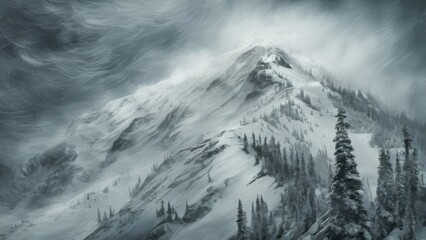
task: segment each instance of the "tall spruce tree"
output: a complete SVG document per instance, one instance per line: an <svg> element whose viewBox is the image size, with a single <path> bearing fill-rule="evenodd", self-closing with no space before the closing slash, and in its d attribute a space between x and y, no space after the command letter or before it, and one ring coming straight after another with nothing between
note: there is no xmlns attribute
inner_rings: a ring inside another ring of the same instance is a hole
<svg viewBox="0 0 426 240"><path fill-rule="evenodd" d="M238 229L237 234L237 238L238 240L242 240L246 239L247 235L247 222L246 213L243 208L241 200L239 200L238 204L237 221L236 219Z"/></svg>
<svg viewBox="0 0 426 240"><path fill-rule="evenodd" d="M404 179L401 166L398 152L396 152L395 169L394 191L395 195L395 209L394 214L396 223L399 228L403 228L403 220L405 217L405 194L404 183Z"/></svg>
<svg viewBox="0 0 426 240"><path fill-rule="evenodd" d="M352 153L354 151L348 133L349 123L345 121L346 116L344 109L339 109L337 116L336 114L337 122L336 126L335 149L336 170L332 183L330 197L329 209L325 216L323 217L324 221L321 225L321 230L315 235L314 239L371 239L369 223L367 213L363 203L363 189L361 180L360 180L356 162Z"/></svg>
<svg viewBox="0 0 426 240"><path fill-rule="evenodd" d="M375 230L376 236L378 239L382 239L386 237L396 226L396 222L394 216L395 207L393 190L394 186L393 178L394 178L393 172L392 165L390 161L390 157L387 152L382 148L379 153L379 161L378 174L376 194L376 207Z"/></svg>
<svg viewBox="0 0 426 240"><path fill-rule="evenodd" d="M251 239L255 239L255 238L257 235L258 224L257 221L257 216L254 206L253 202L252 204L251 217L251 227L250 225L251 229L250 236Z"/></svg>
<svg viewBox="0 0 426 240"><path fill-rule="evenodd" d="M411 135L408 131L408 129L405 125L402 130L404 145L405 156L404 167L404 184L405 188L406 202L404 228L404 239L409 240L416 240L415 232L417 213L416 200L417 202L418 185L419 181L418 180L417 157L417 153L416 149L413 149L411 157L410 156L410 151L412 148L412 139Z"/></svg>

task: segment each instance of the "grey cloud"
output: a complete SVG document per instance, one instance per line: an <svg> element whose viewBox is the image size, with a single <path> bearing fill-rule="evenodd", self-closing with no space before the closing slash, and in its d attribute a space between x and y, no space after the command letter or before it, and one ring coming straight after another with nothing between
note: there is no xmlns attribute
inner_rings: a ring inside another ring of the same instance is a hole
<svg viewBox="0 0 426 240"><path fill-rule="evenodd" d="M283 39L297 33L303 40L293 46L326 66L344 80L355 86L371 91L396 111L404 109L420 118L426 119L425 69L426 43L425 1L328 1L203 1L177 0L141 1L137 0L117 1L69 1L65 0L45 1L2 0L0 7L0 163L17 163L31 155L47 142L82 111L102 104L109 100L131 92L134 86L160 80L169 74L176 62L177 57L198 49L221 52L229 50L255 37L274 38L280 43L287 43Z"/></svg>

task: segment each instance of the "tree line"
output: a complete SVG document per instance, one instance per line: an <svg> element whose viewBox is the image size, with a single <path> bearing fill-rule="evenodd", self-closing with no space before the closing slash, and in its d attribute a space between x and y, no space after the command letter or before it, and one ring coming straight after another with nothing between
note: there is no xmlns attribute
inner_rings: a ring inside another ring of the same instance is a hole
<svg viewBox="0 0 426 240"><path fill-rule="evenodd" d="M275 177L279 186L285 186L285 191L282 195L281 206L281 223L276 228L276 221L262 197L256 199L256 207L252 206L251 226L247 226L247 217L240 200L238 204L237 217L237 239L269 239L273 236L280 238L284 235L283 220L301 222L305 224L302 234L314 223L318 222L318 229L312 239L383 239L392 231L397 228L401 229L403 239L416 240L416 226L419 218L418 209L419 198L426 196L420 187L420 180L417 159L418 155L417 151L413 146L413 139L406 126L402 128L402 135L404 150L395 152L395 166L391 163L391 152L383 148L379 150L379 161L377 187L374 212L369 212L367 208L363 184L360 178L350 138L348 132L350 125L346 120L347 116L343 109L339 109L337 116L336 135L333 141L335 145L335 170L330 172L330 178L328 190L328 203L321 202L315 193L315 189L320 188L313 157L304 151L298 152L292 146L289 155L284 147L281 152L281 145L272 136L268 143L266 136L263 141L259 134L258 142L253 132L251 148L256 152L255 164L262 164L260 176L267 175ZM243 137L243 151L249 153L250 146L246 135Z"/></svg>

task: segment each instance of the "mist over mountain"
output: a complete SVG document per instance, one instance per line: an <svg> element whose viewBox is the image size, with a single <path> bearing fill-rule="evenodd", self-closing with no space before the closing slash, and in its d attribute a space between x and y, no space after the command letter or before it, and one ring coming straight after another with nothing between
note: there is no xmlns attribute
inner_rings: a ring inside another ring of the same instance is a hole
<svg viewBox="0 0 426 240"><path fill-rule="evenodd" d="M15 0L1 2L1 45L1 121L1 162L20 162L30 152L43 146L37 143L49 141L58 128L70 123L76 114L88 108L100 105L113 98L130 92L134 86L158 81L168 75L187 55L202 52L215 55L249 42L276 43L302 52L319 61L351 86L372 92L393 110L406 112L417 118L424 118L426 113L423 104L425 51L424 14L425 4L421 1L361 1L354 3L350 1L324 1L317 3L309 1L253 1L249 3L241 1L196 2L183 0L153 2L145 1L52 1L32 2Z"/></svg>
<svg viewBox="0 0 426 240"><path fill-rule="evenodd" d="M277 239L341 239L348 236L358 239L396 239L400 237L426 236L425 186L426 118L426 68L426 2L414 0L368 1L331 0L311 1L244 1L138 0L116 1L51 0L47 1L0 0L0 205L1 214L0 238L15 239Z"/></svg>

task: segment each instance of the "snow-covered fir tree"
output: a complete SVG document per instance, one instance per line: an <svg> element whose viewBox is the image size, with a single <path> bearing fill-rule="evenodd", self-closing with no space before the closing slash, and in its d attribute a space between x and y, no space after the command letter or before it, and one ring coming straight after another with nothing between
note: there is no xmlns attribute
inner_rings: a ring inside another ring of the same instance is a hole
<svg viewBox="0 0 426 240"><path fill-rule="evenodd" d="M394 210L395 221L398 227L401 228L403 227L403 220L405 217L405 197L404 180L401 166L398 152L396 152L395 169L394 191L395 195L395 212Z"/></svg>
<svg viewBox="0 0 426 240"><path fill-rule="evenodd" d="M352 153L354 151L348 133L349 123L345 121L346 115L344 109L339 109L337 116L335 144L335 162L336 169L331 188L330 199L330 208L323 218L320 231L315 235L314 239L322 240L325 239L371 239L370 229L370 225L365 207L363 201L363 189L357 168L355 157Z"/></svg>
<svg viewBox="0 0 426 240"><path fill-rule="evenodd" d="M404 231L404 239L416 239L415 229L416 225L417 215L417 205L416 207L418 196L418 186L419 182L417 164L417 150L412 148L412 137L408 130L408 129L405 125L402 130L404 145L404 156L405 156L403 169L404 183L405 193L406 199L405 206Z"/></svg>
<svg viewBox="0 0 426 240"><path fill-rule="evenodd" d="M390 157L387 152L382 148L379 153L379 160L378 175L376 195L376 212L374 228L375 230L376 236L378 239L382 239L386 237L396 226L396 222L394 217L395 205L395 199L393 191L394 184L393 180L394 180L392 165L390 161Z"/></svg>
<svg viewBox="0 0 426 240"><path fill-rule="evenodd" d="M246 213L243 208L243 206L241 200L239 200L238 203L238 208L237 217L237 221L236 219L238 229L237 234L237 238L238 240L242 240L246 239L247 235L247 222Z"/></svg>
<svg viewBox="0 0 426 240"><path fill-rule="evenodd" d="M259 199L259 195L256 199L255 204L255 208L252 204L252 216L250 230L250 239L270 239L271 235L275 232L274 226L274 222L272 220L271 222L271 217L267 204L264 200L262 196Z"/></svg>

